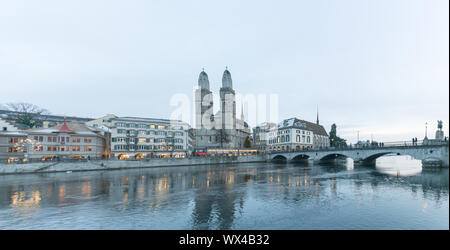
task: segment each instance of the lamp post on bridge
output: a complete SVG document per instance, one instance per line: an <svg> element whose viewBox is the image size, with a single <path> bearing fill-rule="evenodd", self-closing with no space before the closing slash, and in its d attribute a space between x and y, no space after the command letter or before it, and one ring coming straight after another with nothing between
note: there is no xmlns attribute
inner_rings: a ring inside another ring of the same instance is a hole
<svg viewBox="0 0 450 250"><path fill-rule="evenodd" d="M428 123L426 121L425 126L425 139L429 139L427 137L427 127Z"/></svg>

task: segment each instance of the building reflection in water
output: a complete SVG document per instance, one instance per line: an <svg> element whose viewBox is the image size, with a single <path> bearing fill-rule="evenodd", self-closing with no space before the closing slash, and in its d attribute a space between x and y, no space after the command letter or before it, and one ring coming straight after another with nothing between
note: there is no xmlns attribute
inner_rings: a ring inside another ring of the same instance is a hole
<svg viewBox="0 0 450 250"><path fill-rule="evenodd" d="M236 219L243 215L247 202L259 201L266 203L281 204L285 203L300 209L312 202L323 202L339 198L339 189L344 182L348 183L356 200L361 200L368 191L373 199L380 185L403 185L409 188L413 194L421 190L424 197L432 197L438 203L442 195L448 197L448 169L441 169L433 171L424 170L412 176L403 176L399 179L381 170L379 166L375 168L359 166L354 169L347 164L341 165L309 165L287 164L283 166L269 164L250 164L235 166L204 166L97 172L67 174L63 173L31 175L23 179L12 176L0 176L3 186L0 186L0 210L7 206L21 213L30 213L43 206L54 206L90 203L94 202L105 211L116 210L121 213L132 211L142 215L151 214L169 213L181 208L190 213L187 217L188 228L197 229L232 229ZM423 212L431 205L424 202Z"/></svg>

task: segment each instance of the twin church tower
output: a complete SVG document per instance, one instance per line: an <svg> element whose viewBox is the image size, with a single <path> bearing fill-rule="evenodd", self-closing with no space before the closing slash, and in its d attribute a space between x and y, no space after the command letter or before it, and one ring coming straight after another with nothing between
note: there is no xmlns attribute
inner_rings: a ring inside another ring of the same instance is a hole
<svg viewBox="0 0 450 250"><path fill-rule="evenodd" d="M227 68L222 75L222 86L220 89L220 106L219 110L215 115L213 112L214 103L213 102L213 94L210 88L210 84L208 76L204 70L200 73L198 81L198 87L195 91L195 119L196 125L194 134L197 148L241 148L246 137L250 134L250 130L244 120L242 112L241 119L236 119L236 107L235 92L233 89L231 74Z"/></svg>

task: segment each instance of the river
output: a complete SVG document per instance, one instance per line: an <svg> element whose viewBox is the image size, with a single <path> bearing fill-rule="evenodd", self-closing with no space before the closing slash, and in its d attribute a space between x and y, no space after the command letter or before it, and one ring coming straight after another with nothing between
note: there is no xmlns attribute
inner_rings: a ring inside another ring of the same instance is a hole
<svg viewBox="0 0 450 250"><path fill-rule="evenodd" d="M420 162L405 156L379 157L375 166L353 166L352 162L329 165L253 163L234 165L218 165L156 168L108 171L10 175L0 176L0 229L444 229L449 230L449 169L422 169Z"/></svg>

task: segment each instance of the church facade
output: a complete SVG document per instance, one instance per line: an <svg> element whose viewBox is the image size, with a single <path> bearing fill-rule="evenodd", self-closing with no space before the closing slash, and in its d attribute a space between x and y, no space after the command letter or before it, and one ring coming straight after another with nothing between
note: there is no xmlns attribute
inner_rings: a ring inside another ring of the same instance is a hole
<svg viewBox="0 0 450 250"><path fill-rule="evenodd" d="M204 70L200 73L198 81L198 87L195 91L195 121L196 125L193 130L194 138L194 146L196 150L205 150L213 148L225 149L242 148L246 139L250 134L250 130L248 125L244 120L243 111L241 114L241 119L236 119L236 107L235 92L232 83L231 73L226 69L223 74L222 81L222 86L220 89L220 96L219 111L214 114L213 94L210 88L208 76Z"/></svg>

